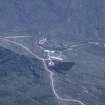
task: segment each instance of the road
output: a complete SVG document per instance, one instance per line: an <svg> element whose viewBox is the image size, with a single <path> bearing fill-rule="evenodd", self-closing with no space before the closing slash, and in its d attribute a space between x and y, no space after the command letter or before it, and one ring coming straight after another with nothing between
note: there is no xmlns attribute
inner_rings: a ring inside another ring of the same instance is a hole
<svg viewBox="0 0 105 105"><path fill-rule="evenodd" d="M54 83L54 73L48 69L47 64L45 59L40 57L34 53L28 48L22 44L19 43L14 41L9 40L8 38L19 38L23 37L23 38L26 36L15 36L17 37L13 36L14 37L10 36L9 37L1 38L0 39L4 40L2 41L7 41L8 42L16 45L20 47L21 47L30 54L34 57L43 62L44 68L46 71L46 73L47 71L49 75L48 75L50 80L51 86L52 91L54 95L57 99L59 101L69 102L73 102L78 103L82 105L85 105L82 101L75 99L64 98L57 93L56 90Z"/></svg>

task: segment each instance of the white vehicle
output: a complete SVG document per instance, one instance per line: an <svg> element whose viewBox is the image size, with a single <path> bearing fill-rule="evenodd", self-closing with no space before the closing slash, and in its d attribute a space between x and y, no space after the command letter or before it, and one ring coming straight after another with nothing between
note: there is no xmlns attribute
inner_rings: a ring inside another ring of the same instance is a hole
<svg viewBox="0 0 105 105"><path fill-rule="evenodd" d="M52 54L56 52L52 50L44 50L44 52L51 53L52 53Z"/></svg>

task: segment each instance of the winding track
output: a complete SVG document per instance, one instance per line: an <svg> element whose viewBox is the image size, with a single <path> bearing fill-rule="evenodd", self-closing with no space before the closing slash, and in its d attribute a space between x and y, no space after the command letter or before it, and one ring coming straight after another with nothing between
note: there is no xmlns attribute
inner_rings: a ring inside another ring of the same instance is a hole
<svg viewBox="0 0 105 105"><path fill-rule="evenodd" d="M54 85L54 74L55 76L54 72L50 71L47 66L47 64L45 59L40 57L34 53L28 48L22 44L19 43L8 39L11 38L20 38L31 37L33 36L8 36L6 37L2 38L4 37L0 37L1 40L6 41L10 43L14 44L20 47L21 47L34 57L43 62L44 68L46 71L47 72L48 72L51 85L51 88L54 95L57 99L59 101L69 102L73 102L78 103L82 105L85 105L82 101L74 99L66 98L64 98L57 93Z"/></svg>

